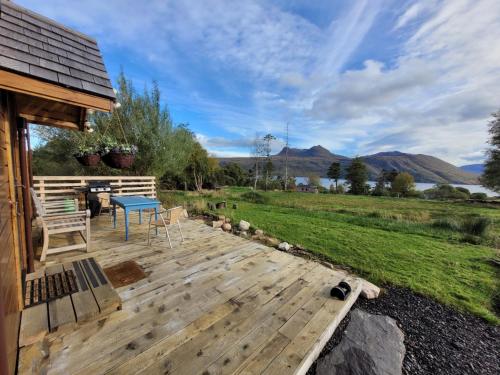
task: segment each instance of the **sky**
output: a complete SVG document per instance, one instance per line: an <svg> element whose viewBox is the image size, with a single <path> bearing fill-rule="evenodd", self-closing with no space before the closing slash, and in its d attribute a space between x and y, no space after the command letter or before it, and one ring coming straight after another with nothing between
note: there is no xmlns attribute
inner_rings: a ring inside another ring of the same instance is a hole
<svg viewBox="0 0 500 375"><path fill-rule="evenodd" d="M320 144L336 154L351 156L398 150L403 152L429 154L457 165L483 162L488 139L488 124L492 112L500 110L500 0L407 1L403 0L249 0L245 1L199 0L138 1L134 0L16 0L17 3L89 35L97 39L111 78L115 81L121 68L139 89L156 79L162 92L162 97L176 123L187 123L204 147L217 156L247 156L255 137L271 133L277 137L272 150L279 151L284 145L286 123L289 124L290 147L305 148Z"/></svg>

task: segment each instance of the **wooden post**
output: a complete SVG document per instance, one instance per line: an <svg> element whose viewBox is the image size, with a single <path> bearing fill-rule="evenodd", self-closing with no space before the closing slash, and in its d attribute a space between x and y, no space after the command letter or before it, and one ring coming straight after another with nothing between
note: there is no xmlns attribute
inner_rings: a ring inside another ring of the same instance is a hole
<svg viewBox="0 0 500 375"><path fill-rule="evenodd" d="M31 202L29 189L30 183L27 152L26 135L26 131L27 123L25 119L18 117L17 124L20 158L21 178L23 197L23 208L26 239L26 248L28 264L28 272L34 272L34 255L32 243L31 220Z"/></svg>

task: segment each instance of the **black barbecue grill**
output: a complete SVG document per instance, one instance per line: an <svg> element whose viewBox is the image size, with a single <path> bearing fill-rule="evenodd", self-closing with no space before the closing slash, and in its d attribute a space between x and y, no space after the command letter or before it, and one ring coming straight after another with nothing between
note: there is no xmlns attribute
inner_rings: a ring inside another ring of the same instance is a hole
<svg viewBox="0 0 500 375"><path fill-rule="evenodd" d="M91 210L91 216L93 217L99 210L99 206L100 204L96 194L101 193L112 193L112 188L109 182L101 181L89 181L87 185L74 189L77 191L85 194L85 198L86 208Z"/></svg>

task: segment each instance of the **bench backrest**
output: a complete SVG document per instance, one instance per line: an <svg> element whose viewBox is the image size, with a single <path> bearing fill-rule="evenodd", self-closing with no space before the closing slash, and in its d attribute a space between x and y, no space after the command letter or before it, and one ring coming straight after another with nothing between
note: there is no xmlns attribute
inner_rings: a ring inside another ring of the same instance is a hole
<svg viewBox="0 0 500 375"><path fill-rule="evenodd" d="M86 187L90 181L102 181L110 184L113 190L113 195L125 196L136 195L143 195L152 198L157 198L156 187L156 178L153 176L33 176L33 184L39 198L43 202L47 202L53 200L61 200L69 197L74 198L75 188Z"/></svg>

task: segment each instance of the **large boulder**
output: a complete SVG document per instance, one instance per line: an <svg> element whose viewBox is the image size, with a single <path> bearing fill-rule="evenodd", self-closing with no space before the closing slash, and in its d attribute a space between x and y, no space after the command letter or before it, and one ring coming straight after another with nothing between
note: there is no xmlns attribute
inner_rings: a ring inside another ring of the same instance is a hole
<svg viewBox="0 0 500 375"><path fill-rule="evenodd" d="M248 231L250 228L250 223L246 221L242 220L240 220L239 225L239 229L242 231Z"/></svg>
<svg viewBox="0 0 500 375"><path fill-rule="evenodd" d="M402 332L397 326L395 320L387 316L373 315L357 309L351 313L351 319L340 344L324 357L317 361L316 375L400 375L402 371L402 364L405 353L404 336Z"/></svg>

